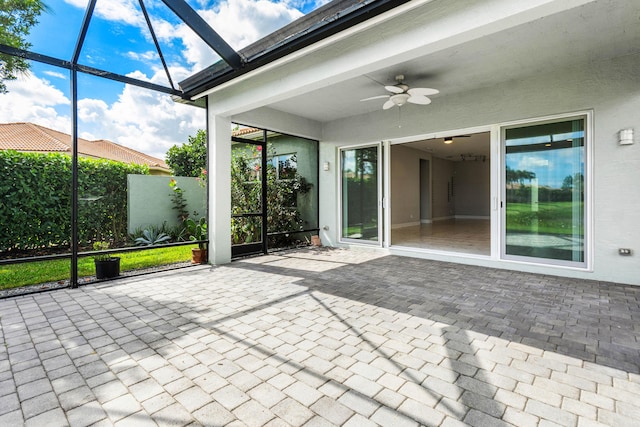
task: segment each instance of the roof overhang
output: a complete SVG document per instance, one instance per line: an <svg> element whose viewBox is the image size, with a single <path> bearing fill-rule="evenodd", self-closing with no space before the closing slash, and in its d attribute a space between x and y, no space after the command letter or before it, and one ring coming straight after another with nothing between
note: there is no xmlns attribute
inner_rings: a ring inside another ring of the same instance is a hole
<svg viewBox="0 0 640 427"><path fill-rule="evenodd" d="M245 48L239 51L239 55L245 59L241 67L234 67L221 60L202 71L178 83L186 98L190 99L220 85L271 63L340 32L406 3L411 0L334 0Z"/></svg>
<svg viewBox="0 0 640 427"><path fill-rule="evenodd" d="M380 111L382 102L360 102L361 99L384 94L383 85L392 83L395 74L404 74L412 87L432 87L440 90L431 106L410 106L406 108L435 108L439 98L448 97L569 67L586 66L591 62L630 55L640 55L640 26L636 24L640 11L640 4L635 0L600 1L596 0L470 0L465 2L413 1L341 33L324 42L317 43L245 75L235 76L233 80L203 91L195 96L208 96L211 114L227 116L241 123L259 125L239 115L266 109L322 123Z"/></svg>

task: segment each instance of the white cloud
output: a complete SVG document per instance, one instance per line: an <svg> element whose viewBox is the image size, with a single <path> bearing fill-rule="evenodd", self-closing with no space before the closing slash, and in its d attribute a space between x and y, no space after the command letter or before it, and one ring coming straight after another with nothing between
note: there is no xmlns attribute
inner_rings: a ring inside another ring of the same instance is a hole
<svg viewBox="0 0 640 427"><path fill-rule="evenodd" d="M85 98L78 101L79 134L88 139L108 139L163 159L165 151L175 144L186 142L187 136L195 134L196 130L205 127L205 110L173 102L169 96L133 86L125 85L117 100L111 105L102 100ZM265 0L225 0L220 3L203 0L198 0L199 13L212 28L236 50L244 47L301 16L301 12L293 7L293 2L276 2ZM68 133L70 129L70 113L59 113L61 107L69 108L70 100L46 79L32 76L7 83L10 93L6 95L0 95L0 122L29 121ZM154 29L163 46L163 52L167 55L165 48L178 47L182 60L173 59L169 65L174 84L218 60L218 56L184 24L174 25L152 12ZM136 0L102 0L97 2L95 16L111 21L144 29L143 34L147 34L145 23ZM165 85L167 80L163 69L156 65L151 76L139 72L129 73L132 77ZM157 56L154 51L142 52L129 52L127 56L147 62ZM84 10L88 0L64 0L68 3ZM171 13L163 4L153 3L149 6L155 10L163 9ZM62 79L64 74L56 72L47 72L49 76Z"/></svg>
<svg viewBox="0 0 640 427"><path fill-rule="evenodd" d="M108 106L107 103L101 100L84 98L78 101L78 120L79 120L85 123L99 123L103 116L104 116L104 112L108 110ZM98 139L104 139L103 137Z"/></svg>
<svg viewBox="0 0 640 427"><path fill-rule="evenodd" d="M258 0L226 0L219 3L205 0L196 2L201 9L196 12L235 50L241 49L298 18L304 14L294 7L299 3L301 8L305 2ZM191 66L192 72L201 70L219 60L219 56L208 46L184 23L173 25L155 13L151 13L152 24L157 37L167 46L185 46L180 54ZM95 16L115 22L132 25L141 29L143 34L148 37L146 23L135 0L110 0L106 1L97 1ZM86 0L65 0L66 2L82 9L86 8ZM127 55L133 59L150 60L149 52L141 55L132 52ZM172 12L164 6L152 4L151 7L156 11L163 9L172 15Z"/></svg>
<svg viewBox="0 0 640 427"><path fill-rule="evenodd" d="M300 11L291 7L285 2L274 2L266 0L228 0L220 3L214 8L197 10L201 17L235 50L241 49L302 16ZM153 25L157 35L160 39L170 42L179 41L186 47L182 54L189 63L193 65L192 70L199 71L219 60L219 56L208 46L185 24L174 26L167 22L154 20Z"/></svg>
<svg viewBox="0 0 640 427"><path fill-rule="evenodd" d="M521 159L518 165L517 169L526 170L542 167L546 167L549 166L549 159L535 156L528 156Z"/></svg>
<svg viewBox="0 0 640 427"><path fill-rule="evenodd" d="M205 115L205 110L198 108L176 103L167 95L125 84L123 91L112 105L108 105L101 100L85 99L79 101L79 116L86 128L90 129L91 134L100 139L107 139L156 157L163 159L167 150L173 145L186 142L189 135L194 135L198 129L206 128ZM134 76L139 79L153 81L157 79L157 74L149 78L138 72Z"/></svg>
<svg viewBox="0 0 640 427"><path fill-rule="evenodd" d="M173 102L169 95L163 94L129 85L125 85L116 102L110 105L101 99L82 98L78 100L78 128L80 136L89 140L107 139L156 157L163 159L168 148L174 145L186 142L189 135L195 135L196 131L206 127L205 110ZM71 130L70 109L70 100L47 80L33 76L26 76L14 81L6 82L10 93L0 95L0 122L31 122L67 133ZM139 72L132 75L142 80L154 81L162 79L165 71L161 70L150 78ZM55 107L64 107L68 113L58 113Z"/></svg>
<svg viewBox="0 0 640 427"><path fill-rule="evenodd" d="M71 123L69 117L64 115L60 116L55 108L70 106L70 101L60 90L56 88L46 79L36 77L32 73L21 77L16 80L6 82L9 93L0 95L0 122L30 122L69 133Z"/></svg>
<svg viewBox="0 0 640 427"><path fill-rule="evenodd" d="M51 71L47 70L47 71L42 72L46 75L64 80L68 79L67 78L67 75L64 74L59 72Z"/></svg>
<svg viewBox="0 0 640 427"><path fill-rule="evenodd" d="M276 3L266 0L230 0L220 3L216 10L200 11L201 16L235 49L242 48L298 18L302 16L301 12L296 9L291 9L284 3Z"/></svg>
<svg viewBox="0 0 640 427"><path fill-rule="evenodd" d="M132 25L139 26L144 23L144 18L140 12L138 2L134 0L103 0L96 2L95 15L107 20L120 22ZM65 2L84 10L87 6L87 0L65 0Z"/></svg>
<svg viewBox="0 0 640 427"><path fill-rule="evenodd" d="M140 53L131 51L130 51L126 53L126 56L132 59L139 61L154 61L158 59L159 58L157 52L153 51L149 51Z"/></svg>

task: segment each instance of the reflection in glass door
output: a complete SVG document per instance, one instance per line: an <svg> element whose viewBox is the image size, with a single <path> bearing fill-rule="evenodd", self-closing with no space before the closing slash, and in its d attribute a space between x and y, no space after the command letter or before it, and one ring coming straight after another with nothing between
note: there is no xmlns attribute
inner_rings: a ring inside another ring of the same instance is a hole
<svg viewBox="0 0 640 427"><path fill-rule="evenodd" d="M548 263L580 266L585 264L585 117L555 122L509 128L504 130L505 169L503 174L504 190L504 221L505 227L503 255L507 258L518 259L526 258L543 259Z"/></svg>
<svg viewBox="0 0 640 427"><path fill-rule="evenodd" d="M266 252L266 241L264 237L264 227L266 215L263 208L264 204L265 184L264 174L266 162L264 139L256 142L235 137L232 144L231 175L231 202L232 214L231 223L232 253L234 257L253 253Z"/></svg>
<svg viewBox="0 0 640 427"><path fill-rule="evenodd" d="M341 188L342 194L341 239L380 244L382 237L381 213L382 207L380 202L381 186L380 172L381 164L381 145L377 145L361 148L345 149L341 151Z"/></svg>

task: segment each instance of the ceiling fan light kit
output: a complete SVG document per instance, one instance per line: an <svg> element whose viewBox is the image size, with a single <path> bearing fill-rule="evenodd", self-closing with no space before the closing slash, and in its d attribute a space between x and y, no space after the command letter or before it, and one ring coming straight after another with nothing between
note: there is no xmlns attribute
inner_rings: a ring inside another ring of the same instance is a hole
<svg viewBox="0 0 640 427"><path fill-rule="evenodd" d="M389 85L385 86L386 90L393 94L387 95L381 95L363 99L360 101L365 101L383 98L389 98L383 105L383 109L386 110L396 106L400 107L408 103L420 105L427 105L431 103L431 99L426 96L430 95L439 94L438 90L430 88L411 88L406 84L404 82L404 75L397 75L395 78L397 85Z"/></svg>
<svg viewBox="0 0 640 427"><path fill-rule="evenodd" d="M452 144L454 138L467 138L471 136L469 135L458 135L456 136L444 137L443 140L444 144Z"/></svg>
<svg viewBox="0 0 640 427"><path fill-rule="evenodd" d="M397 105L399 108L403 105L410 99L410 95L406 93L402 93L398 94L391 95L389 101L385 102L386 103L382 106L385 110Z"/></svg>

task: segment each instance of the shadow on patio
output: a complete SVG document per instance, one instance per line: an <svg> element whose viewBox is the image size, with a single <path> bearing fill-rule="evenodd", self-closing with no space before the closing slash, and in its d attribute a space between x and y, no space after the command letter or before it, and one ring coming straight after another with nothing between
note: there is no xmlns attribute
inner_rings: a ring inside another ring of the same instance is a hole
<svg viewBox="0 0 640 427"><path fill-rule="evenodd" d="M1 421L67 421L73 425L152 421L159 424L225 425L234 421L253 426L281 422L293 425L331 424L336 425L441 425L458 421L477 426L501 420L518 425L545 420L574 426L580 419L605 422L638 420L640 387L637 333L639 291L632 287L585 282L389 256L361 251L313 249L248 259L227 266L170 273L2 301L2 334L7 347L0 354L0 371L4 402L0 407Z"/></svg>
<svg viewBox="0 0 640 427"><path fill-rule="evenodd" d="M325 260L333 265L320 271L305 270L305 260L321 261L322 253L309 251L283 254L271 263L267 257L233 263L234 267L297 277L304 271L305 280L296 283L318 291L429 319L449 325L558 353L607 366L640 374L640 344L637 339L640 316L640 288L634 286L550 276L386 255L360 264L340 264L340 260Z"/></svg>

